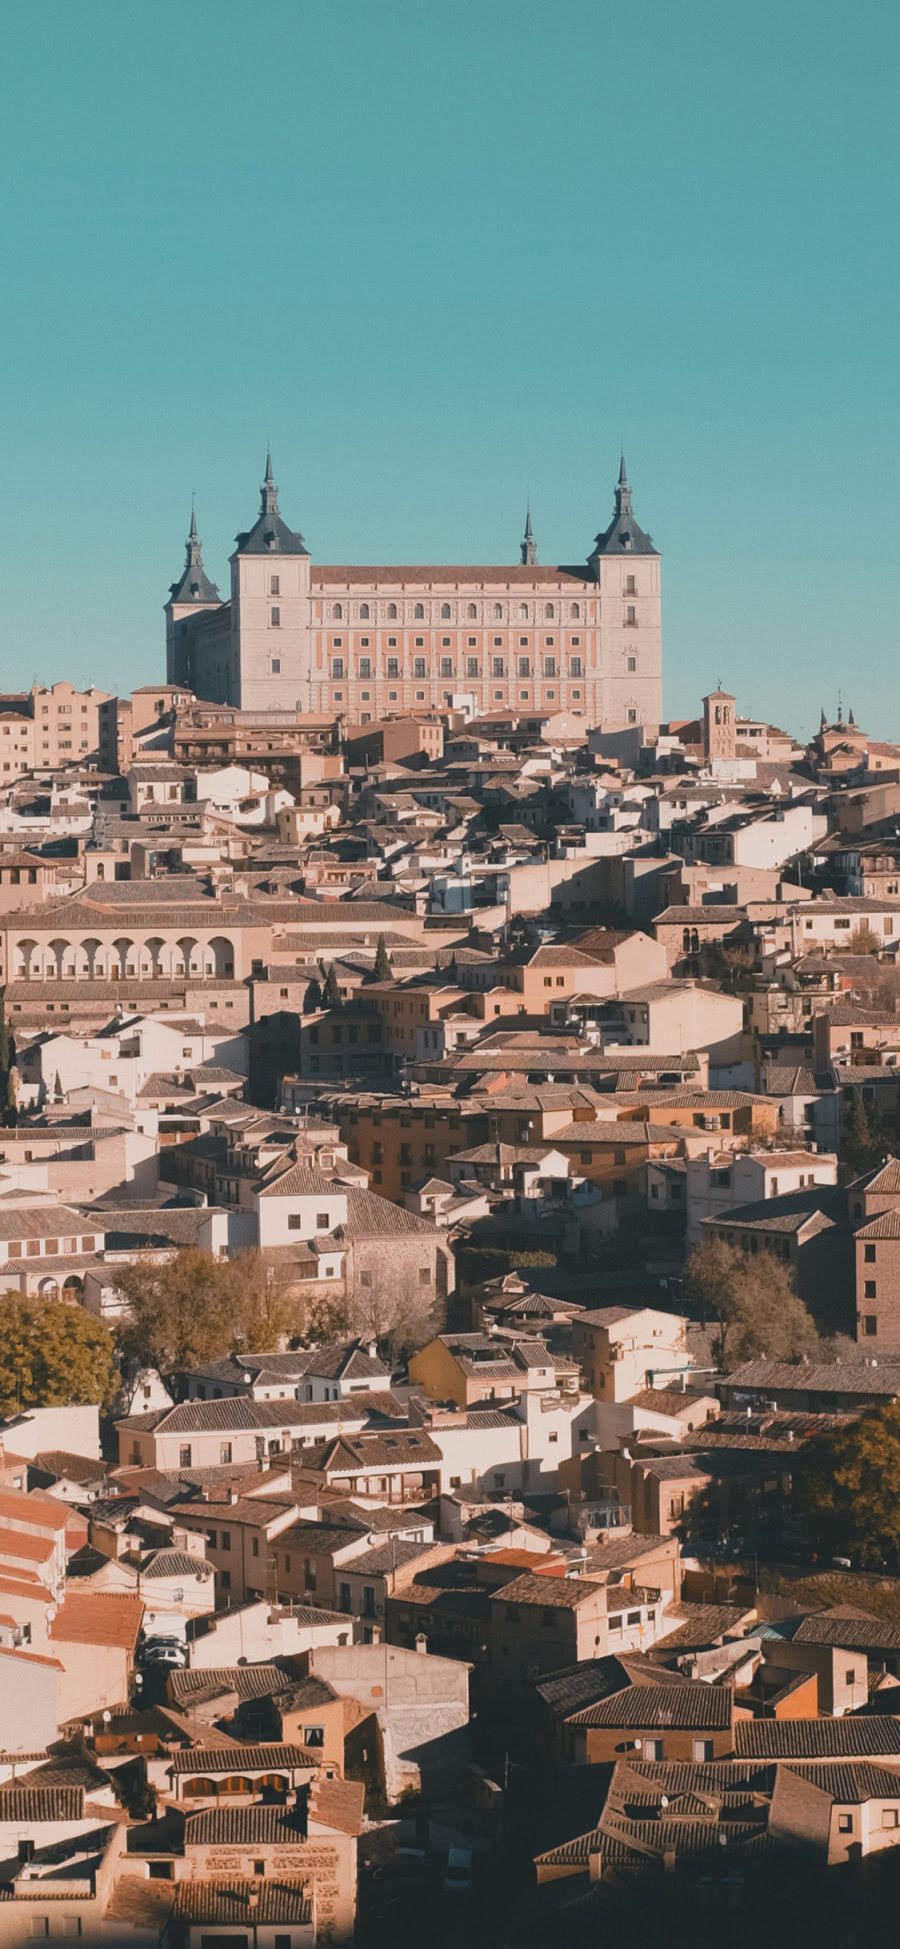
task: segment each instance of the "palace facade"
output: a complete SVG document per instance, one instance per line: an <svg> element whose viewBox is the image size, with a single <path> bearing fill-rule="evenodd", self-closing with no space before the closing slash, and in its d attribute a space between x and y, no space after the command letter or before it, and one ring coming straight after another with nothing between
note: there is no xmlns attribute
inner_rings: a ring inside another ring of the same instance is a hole
<svg viewBox="0 0 900 1949"><path fill-rule="evenodd" d="M591 725L659 724L662 712L660 555L636 520L623 458L615 491L613 517L582 565L547 567L539 563L529 514L517 564L490 566L320 566L314 563L300 533L289 528L281 513L269 456L254 527L238 536L232 556L230 598L224 602L204 569L196 523L192 515L185 567L166 604L168 682L189 688L197 697L247 710L325 712L362 725L396 714L453 707L479 717L494 711L569 711Z"/></svg>

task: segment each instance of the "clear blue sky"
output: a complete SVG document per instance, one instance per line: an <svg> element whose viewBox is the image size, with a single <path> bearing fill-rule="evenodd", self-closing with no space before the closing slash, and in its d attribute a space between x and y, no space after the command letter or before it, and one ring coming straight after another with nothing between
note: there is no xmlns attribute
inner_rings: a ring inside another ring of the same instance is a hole
<svg viewBox="0 0 900 1949"><path fill-rule="evenodd" d="M839 690L869 729L900 735L893 674L899 642L897 0L754 0L742 9L714 0L544 0L368 0L246 0L33 2L8 16L0 90L2 310L0 683L69 675L123 690L162 673L164 595L180 568L193 487L208 568L225 587L232 536L253 519L267 438L271 439L284 510L320 561L515 560L529 485L541 559L582 559L609 516L620 442L624 439L638 515L664 552L666 709L680 715L719 677L747 707L804 732Z"/></svg>

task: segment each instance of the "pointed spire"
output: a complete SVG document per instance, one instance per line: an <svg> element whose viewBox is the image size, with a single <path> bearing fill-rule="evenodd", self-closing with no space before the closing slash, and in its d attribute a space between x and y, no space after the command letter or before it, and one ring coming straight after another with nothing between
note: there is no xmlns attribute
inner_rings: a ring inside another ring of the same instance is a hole
<svg viewBox="0 0 900 1949"><path fill-rule="evenodd" d="M521 565L535 565L537 561L537 552L533 534L529 502L527 507L525 529L520 549Z"/></svg>
<svg viewBox="0 0 900 1949"><path fill-rule="evenodd" d="M620 465L615 493L615 510L617 519L632 514L632 494L627 474L624 452L622 450L620 458Z"/></svg>
<svg viewBox="0 0 900 1949"><path fill-rule="evenodd" d="M216 586L211 582L204 569L201 543L198 532L194 503L192 498L192 505L189 532L186 544L185 565L179 581L171 587L171 599L186 602L216 602L220 600Z"/></svg>
<svg viewBox="0 0 900 1949"><path fill-rule="evenodd" d="M271 455L270 449L267 449L265 476L261 489L261 514L278 513L278 490L274 480Z"/></svg>
<svg viewBox="0 0 900 1949"><path fill-rule="evenodd" d="M820 714L820 732L824 732L827 728L827 719L825 710L823 705Z"/></svg>

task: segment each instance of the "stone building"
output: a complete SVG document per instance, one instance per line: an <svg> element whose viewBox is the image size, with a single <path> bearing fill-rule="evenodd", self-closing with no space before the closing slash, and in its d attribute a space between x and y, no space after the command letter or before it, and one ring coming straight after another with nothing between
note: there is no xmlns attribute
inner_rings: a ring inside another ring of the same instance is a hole
<svg viewBox="0 0 900 1949"><path fill-rule="evenodd" d="M239 535L230 562L230 595L224 601L206 572L193 516L184 569L166 604L167 680L205 699L254 711L335 712L356 725L377 724L389 715L454 707L474 717L497 709L569 711L593 725L658 724L661 713L661 613L659 552L636 521L623 458L616 487L613 518L580 566L539 566L529 516L517 564L492 566L315 566L301 534L289 528L280 510L269 456L258 516L251 529Z"/></svg>

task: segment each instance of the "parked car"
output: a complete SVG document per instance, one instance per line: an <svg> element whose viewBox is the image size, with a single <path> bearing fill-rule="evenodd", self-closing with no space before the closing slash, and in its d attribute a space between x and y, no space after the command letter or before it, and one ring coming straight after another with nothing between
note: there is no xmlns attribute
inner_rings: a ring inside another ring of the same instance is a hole
<svg viewBox="0 0 900 1949"><path fill-rule="evenodd" d="M188 1662L187 1648L182 1641L173 1637L147 1638L139 1652L139 1662L146 1667L163 1666L175 1669L185 1668Z"/></svg>
<svg viewBox="0 0 900 1949"><path fill-rule="evenodd" d="M472 1887L473 1853L471 1848L464 1846L449 1848L446 1871L443 1885L445 1894L458 1895L467 1895L471 1893Z"/></svg>

